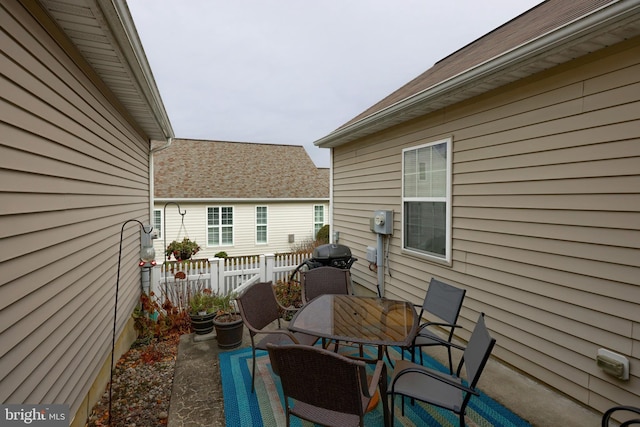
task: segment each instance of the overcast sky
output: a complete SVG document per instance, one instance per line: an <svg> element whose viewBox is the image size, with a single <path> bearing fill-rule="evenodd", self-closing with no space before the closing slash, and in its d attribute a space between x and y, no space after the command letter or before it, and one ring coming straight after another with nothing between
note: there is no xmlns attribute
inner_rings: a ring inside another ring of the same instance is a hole
<svg viewBox="0 0 640 427"><path fill-rule="evenodd" d="M540 0L172 0L128 0L129 7L176 137L183 138L303 145L318 167L329 167L329 150L315 147L313 142L328 134L429 68L437 61L538 4Z"/></svg>

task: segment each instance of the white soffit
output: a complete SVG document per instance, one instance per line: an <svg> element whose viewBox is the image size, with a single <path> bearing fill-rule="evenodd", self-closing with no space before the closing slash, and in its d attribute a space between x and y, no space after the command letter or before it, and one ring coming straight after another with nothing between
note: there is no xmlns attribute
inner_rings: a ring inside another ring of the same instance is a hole
<svg viewBox="0 0 640 427"><path fill-rule="evenodd" d="M163 140L173 137L173 131L138 36L125 0L40 0L41 5L64 32L91 66L150 139Z"/></svg>

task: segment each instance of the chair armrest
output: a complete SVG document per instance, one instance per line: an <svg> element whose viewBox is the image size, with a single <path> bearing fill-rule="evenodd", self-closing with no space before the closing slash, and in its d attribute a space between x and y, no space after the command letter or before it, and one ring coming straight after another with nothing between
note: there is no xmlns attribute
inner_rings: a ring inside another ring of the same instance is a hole
<svg viewBox="0 0 640 427"><path fill-rule="evenodd" d="M300 344L299 340L295 336L291 331L284 329L257 329L245 323L247 327L254 335L263 334L282 334L286 335L296 344Z"/></svg>
<svg viewBox="0 0 640 427"><path fill-rule="evenodd" d="M437 372L428 370L422 369L418 367L409 367L395 374L391 386L391 393L395 392L394 391L395 383L401 376L406 375L411 373L423 375L430 377L451 386L467 392L477 396L479 392L463 384L453 380L451 376L443 375Z"/></svg>
<svg viewBox="0 0 640 427"><path fill-rule="evenodd" d="M452 324L444 322L426 322L421 324L420 324L418 328L418 333L420 332L419 331L428 327L433 326L448 327L454 329L462 326L457 324Z"/></svg>

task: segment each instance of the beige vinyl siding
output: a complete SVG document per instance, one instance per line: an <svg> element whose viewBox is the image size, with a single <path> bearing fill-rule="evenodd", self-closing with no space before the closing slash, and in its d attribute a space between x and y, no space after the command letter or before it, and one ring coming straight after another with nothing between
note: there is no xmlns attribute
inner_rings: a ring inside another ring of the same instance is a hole
<svg viewBox="0 0 640 427"><path fill-rule="evenodd" d="M276 202L269 201L251 202L197 203L187 202L180 202L181 212L187 211L184 217L184 227L181 226L181 218L175 205L171 204L166 206L166 241L167 245L175 239L181 239L187 236L198 243L201 247L201 251L197 254L196 258L209 258L221 251L225 251L230 256L258 255L268 253L289 252L292 246L305 240L313 238L314 222L314 205L324 205L326 219L328 224L328 203L322 199L316 202L311 201L297 202L292 201ZM234 245L206 246L207 207L221 207L228 206L233 207L234 227ZM256 244L256 225L255 210L256 206L268 206L268 244ZM163 260L164 239L160 239L153 242L159 260ZM288 238L289 234L295 234L295 244L289 243ZM154 208L164 210L165 203L158 203Z"/></svg>
<svg viewBox="0 0 640 427"><path fill-rule="evenodd" d="M0 241L0 396L2 403L64 403L70 405L72 417L80 407L110 353L112 332L120 227L129 218L149 223L149 145L103 96L50 35L16 2L3 2L0 7L2 76L0 82ZM130 316L140 292L140 270L137 264L139 249L139 226L130 222L124 234L117 329L119 335Z"/></svg>
<svg viewBox="0 0 640 427"><path fill-rule="evenodd" d="M387 295L420 302L432 275L469 290L461 313L462 337L466 339L480 310L485 312L498 344L493 355L600 412L615 404L637 402L640 397L640 280L640 48L638 37L585 58L440 111L334 149L334 227L357 258L364 259L366 246L376 246L376 236L369 231L369 218L375 209L394 209L394 234L390 242L389 266L392 273L385 278ZM453 139L453 261L450 267L401 253L402 210L400 194L402 149L448 137ZM597 348L608 348L630 358L631 379L624 383L604 374L595 363ZM355 281L373 289L378 279L365 262L357 262L352 269Z"/></svg>

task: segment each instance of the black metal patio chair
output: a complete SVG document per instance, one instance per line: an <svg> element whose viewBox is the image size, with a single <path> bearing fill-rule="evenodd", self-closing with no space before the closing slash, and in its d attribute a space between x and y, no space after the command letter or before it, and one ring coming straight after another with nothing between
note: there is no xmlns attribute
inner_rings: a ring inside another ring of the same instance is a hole
<svg viewBox="0 0 640 427"><path fill-rule="evenodd" d="M621 406L615 406L609 409L603 414L601 427L609 427L609 423L611 419L615 416L622 416L622 413L630 418L634 414L638 415L638 417L621 422L620 427L625 427L636 424L636 425L640 425L640 408L631 406L619 405ZM630 412L631 414L626 414L626 412Z"/></svg>
<svg viewBox="0 0 640 427"><path fill-rule="evenodd" d="M466 348L452 343L451 346L464 351L463 356L458 365L456 374L447 374L404 360L397 361L392 377L389 392L391 399L391 419L394 420L394 409L393 400L396 395L402 396L402 412L404 416L404 396L443 408L458 414L460 427L465 427L464 417L468 403L472 396L479 395L476 386L495 344L495 339L491 337L486 327L483 313L481 313ZM460 376L464 367L466 375L466 383Z"/></svg>
<svg viewBox="0 0 640 427"><path fill-rule="evenodd" d="M454 333L455 328L459 327L457 322L462 305L466 292L466 290L448 284L434 278L432 278L424 298L418 318L422 319L425 312L441 320L432 319L419 325L417 332L409 349L411 353L411 360L415 363L415 349L420 350L420 363L423 364L422 347L435 346L443 346L447 347L450 373L453 373L453 367L451 349L451 343ZM446 338L443 338L434 331L436 327L443 328L448 332ZM404 350L401 357L404 359Z"/></svg>

